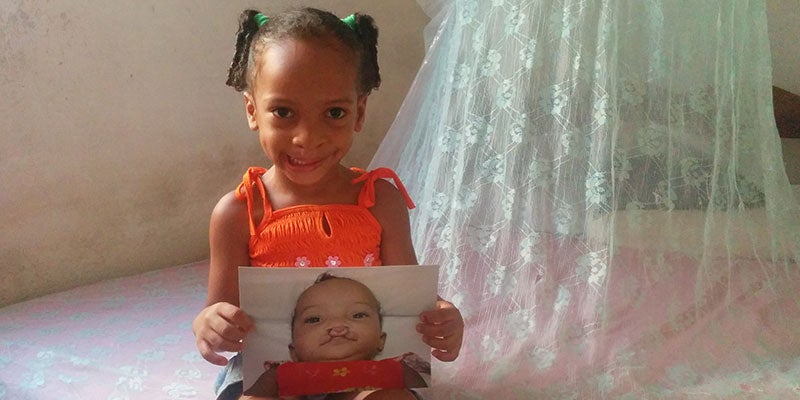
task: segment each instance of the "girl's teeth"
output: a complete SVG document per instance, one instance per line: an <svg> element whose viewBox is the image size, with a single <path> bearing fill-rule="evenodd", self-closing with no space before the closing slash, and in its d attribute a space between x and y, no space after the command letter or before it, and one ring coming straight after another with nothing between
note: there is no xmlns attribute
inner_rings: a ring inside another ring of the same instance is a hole
<svg viewBox="0 0 800 400"><path fill-rule="evenodd" d="M294 165L301 166L310 165L314 163L313 161L309 161L297 159L295 158L289 157L289 159L290 163Z"/></svg>

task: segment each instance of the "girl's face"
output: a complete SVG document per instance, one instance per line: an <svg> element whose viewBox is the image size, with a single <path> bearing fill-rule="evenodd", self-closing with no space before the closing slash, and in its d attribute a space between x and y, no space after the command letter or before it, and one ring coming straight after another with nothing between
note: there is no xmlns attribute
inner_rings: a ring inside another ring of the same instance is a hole
<svg viewBox="0 0 800 400"><path fill-rule="evenodd" d="M361 283L352 280L339 278L327 280L313 285L302 294L295 307L295 319L293 325L293 337L290 353L294 361L338 361L371 360L384 348L386 336L382 331L377 301L369 289Z"/></svg>
<svg viewBox="0 0 800 400"><path fill-rule="evenodd" d="M361 131L364 121L367 95L359 96L357 89L357 64L352 52L334 40L317 39L313 40L287 39L270 44L264 51L250 92L245 94L246 111L250 128L259 132L260 144L273 163L277 179L285 179L284 183L302 186L314 185L337 172L340 161L350 149L354 133Z"/></svg>

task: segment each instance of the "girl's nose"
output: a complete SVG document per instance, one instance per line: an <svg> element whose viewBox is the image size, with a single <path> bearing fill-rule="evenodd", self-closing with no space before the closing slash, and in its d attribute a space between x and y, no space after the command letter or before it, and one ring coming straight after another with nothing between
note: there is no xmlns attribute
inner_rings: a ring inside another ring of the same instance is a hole
<svg viewBox="0 0 800 400"><path fill-rule="evenodd" d="M318 132L319 131L312 126L308 125L301 125L297 127L292 139L292 143L296 146L306 149L312 149L321 145L324 141L324 135Z"/></svg>
<svg viewBox="0 0 800 400"><path fill-rule="evenodd" d="M330 328L329 329L329 334L331 337L335 337L344 336L349 332L349 328L345 325L336 325Z"/></svg>

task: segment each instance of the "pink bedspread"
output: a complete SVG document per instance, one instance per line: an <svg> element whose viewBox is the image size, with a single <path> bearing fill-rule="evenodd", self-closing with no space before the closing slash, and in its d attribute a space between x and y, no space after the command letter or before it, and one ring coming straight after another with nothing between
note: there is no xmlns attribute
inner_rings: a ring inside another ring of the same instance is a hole
<svg viewBox="0 0 800 400"><path fill-rule="evenodd" d="M512 334L519 324L504 324L492 339L497 347L487 347L485 332L493 332L492 322L508 320L516 314L493 315L491 300L478 304L462 304L468 330L461 358L453 364L434 363L435 398L456 400L488 398L519 399L541 398L554 399L614 398L705 399L798 398L800 394L800 361L797 357L797 335L798 319L775 319L774 315L799 315L797 296L780 296L800 291L800 282L794 269L789 280L762 285L754 260L742 260L739 270L752 271L752 277L734 275L700 294L706 300L695 313L685 313L697 295L692 272L677 267L663 271L670 276L662 281L641 279L641 286L632 285L651 264L643 261L624 263L635 266L608 290L614 294L607 315L610 329L583 333L570 329L581 317L578 299L565 308L566 313L552 329L567 331L561 354L544 352L547 335L547 313L529 327L543 329L525 337ZM214 399L213 387L219 368L204 361L196 351L190 323L204 302L208 265L197 263L109 281L37 299L0 309L0 400L77 399ZM542 280L538 285L568 283L574 273ZM499 362L487 363L485 357L493 349L507 354ZM703 369L710 355L730 368ZM671 299L676 305L671 318L658 303ZM642 258L639 252L620 251L617 257ZM484 283L477 279L470 285L480 294ZM664 260L664 265L684 265L682 259ZM763 354L759 359L747 359L747 354ZM729 296L719 296L723 283ZM603 396L597 386L608 387ZM722 337L729 346L719 347ZM641 303L638 311L628 306ZM551 293L526 289L532 293Z"/></svg>
<svg viewBox="0 0 800 400"><path fill-rule="evenodd" d="M204 302L207 273L207 262L169 268L136 276L108 281L17 304L0 309L0 400L49 399L212 399L214 382L219 368L203 360L196 350L190 324Z"/></svg>

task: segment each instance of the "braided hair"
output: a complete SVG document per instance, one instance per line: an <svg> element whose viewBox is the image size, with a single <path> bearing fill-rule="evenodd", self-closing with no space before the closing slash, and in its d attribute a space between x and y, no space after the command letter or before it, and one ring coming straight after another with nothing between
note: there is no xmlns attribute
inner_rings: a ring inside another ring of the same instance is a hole
<svg viewBox="0 0 800 400"><path fill-rule="evenodd" d="M226 84L239 91L250 90L263 59L262 55L270 44L285 39L306 39L333 38L352 51L357 62L358 72L358 94L364 95L379 87L381 81L377 59L377 43L378 31L373 19L369 15L355 14L355 28L352 29L332 13L313 8L302 8L288 11L274 16L269 16L268 21L259 27L256 17L259 11L250 9L243 11L239 18L239 27L236 37L236 47Z"/></svg>

